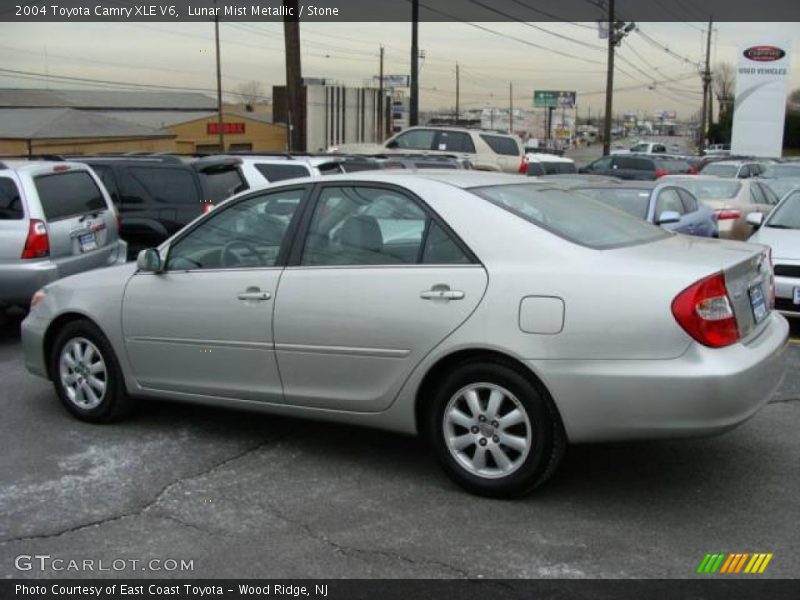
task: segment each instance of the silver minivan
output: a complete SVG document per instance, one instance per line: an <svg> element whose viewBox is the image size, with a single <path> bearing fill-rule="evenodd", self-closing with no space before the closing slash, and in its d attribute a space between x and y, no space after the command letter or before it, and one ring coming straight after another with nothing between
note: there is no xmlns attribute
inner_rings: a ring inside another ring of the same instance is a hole
<svg viewBox="0 0 800 600"><path fill-rule="evenodd" d="M83 164L66 162L0 161L0 308L17 305L27 307L33 294L47 283L66 276L96 268L124 262L128 245L118 237L118 217L112 202L101 182L89 167Z"/></svg>

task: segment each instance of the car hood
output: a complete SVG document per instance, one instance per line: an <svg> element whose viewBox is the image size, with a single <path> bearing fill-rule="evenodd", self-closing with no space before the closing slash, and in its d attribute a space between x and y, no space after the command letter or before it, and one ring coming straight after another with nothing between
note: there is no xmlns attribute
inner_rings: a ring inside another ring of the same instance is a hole
<svg viewBox="0 0 800 600"><path fill-rule="evenodd" d="M748 241L764 244L772 248L773 259L779 259L800 260L800 230L771 228L766 226L762 227L751 236Z"/></svg>

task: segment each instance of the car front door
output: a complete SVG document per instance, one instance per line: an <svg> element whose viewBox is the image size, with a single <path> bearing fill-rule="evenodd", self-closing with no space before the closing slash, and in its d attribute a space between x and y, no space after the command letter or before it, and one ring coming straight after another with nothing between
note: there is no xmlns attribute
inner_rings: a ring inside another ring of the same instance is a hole
<svg viewBox="0 0 800 600"><path fill-rule="evenodd" d="M145 389L218 397L273 402L282 402L282 389L274 353L273 328L273 307L291 230L295 225L307 186L252 194L217 209L208 217L169 244L162 273L136 273L126 288L122 314L125 343L134 376Z"/></svg>
<svg viewBox="0 0 800 600"><path fill-rule="evenodd" d="M581 171L589 174L606 175L613 175L612 166L612 156L606 156L598 159L584 167Z"/></svg>
<svg viewBox="0 0 800 600"><path fill-rule="evenodd" d="M388 408L412 370L429 352L464 322L479 304L487 283L486 271L464 244L418 199L399 187L355 182L351 184L320 184L304 237L298 239L282 278L275 308L275 334L276 352L287 403L336 410L375 412Z"/></svg>

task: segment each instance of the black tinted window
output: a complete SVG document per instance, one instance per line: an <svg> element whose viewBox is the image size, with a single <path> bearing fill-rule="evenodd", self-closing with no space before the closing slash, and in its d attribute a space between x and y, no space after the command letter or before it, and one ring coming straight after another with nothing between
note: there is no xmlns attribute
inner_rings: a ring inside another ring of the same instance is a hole
<svg viewBox="0 0 800 600"><path fill-rule="evenodd" d="M113 202L117 203L119 199L119 194L112 168L105 165L91 167L100 178L103 184L111 197Z"/></svg>
<svg viewBox="0 0 800 600"><path fill-rule="evenodd" d="M440 131L435 144L435 150L456 152L475 153L475 147L468 133L456 132Z"/></svg>
<svg viewBox="0 0 800 600"><path fill-rule="evenodd" d="M635 157L628 157L620 156L614 158L614 163L617 168L622 169L645 171L654 171L655 169L653 162L647 159Z"/></svg>
<svg viewBox="0 0 800 600"><path fill-rule="evenodd" d="M198 203L197 190L193 176L189 170L170 168L134 167L130 169L132 176L141 186L145 188L152 198L158 202L172 204L193 204Z"/></svg>
<svg viewBox="0 0 800 600"><path fill-rule="evenodd" d="M100 190L91 176L86 171L75 171L37 177L35 183L45 217L48 221L105 210L107 206Z"/></svg>
<svg viewBox="0 0 800 600"><path fill-rule="evenodd" d="M15 220L24 218L20 194L15 182L8 178L0 177L0 220Z"/></svg>
<svg viewBox="0 0 800 600"><path fill-rule="evenodd" d="M517 142L512 138L501 136L482 134L480 136L483 141L487 143L494 152L498 154L512 156L520 156L520 151Z"/></svg>
<svg viewBox="0 0 800 600"><path fill-rule="evenodd" d="M577 170L574 163L560 162L542 162L546 174L573 174L577 172Z"/></svg>
<svg viewBox="0 0 800 600"><path fill-rule="evenodd" d="M304 165L290 164L275 164L261 163L255 165L256 169L270 182L278 181L295 178L306 177L310 175L308 170Z"/></svg>
<svg viewBox="0 0 800 600"><path fill-rule="evenodd" d="M233 168L202 172L200 176L204 184L205 192L205 199L213 202L217 202L225 199L239 192L246 190L248 187L238 170Z"/></svg>

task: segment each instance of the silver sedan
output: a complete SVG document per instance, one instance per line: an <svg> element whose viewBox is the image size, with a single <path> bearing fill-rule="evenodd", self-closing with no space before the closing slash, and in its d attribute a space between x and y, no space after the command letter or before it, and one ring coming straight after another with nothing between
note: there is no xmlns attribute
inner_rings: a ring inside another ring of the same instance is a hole
<svg viewBox="0 0 800 600"><path fill-rule="evenodd" d="M296 181L238 195L197 220L156 249L143 250L136 263L75 276L50 284L35 294L22 330L27 369L53 381L56 393L67 410L82 420L107 423L129 412L140 397L211 404L363 425L427 437L447 473L468 490L489 496L519 496L545 481L556 469L567 443L704 435L728 430L752 416L770 397L782 379L789 324L772 307L772 271L765 246L675 235L580 195L523 177L470 171L432 171L415 173L371 172Z"/></svg>

